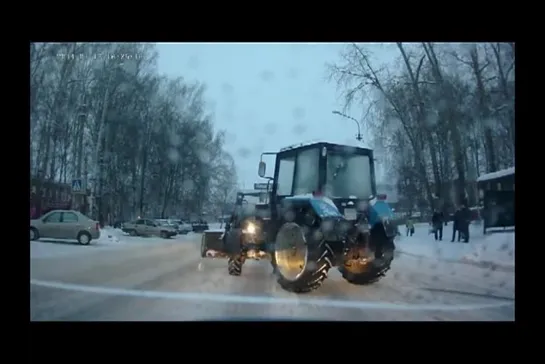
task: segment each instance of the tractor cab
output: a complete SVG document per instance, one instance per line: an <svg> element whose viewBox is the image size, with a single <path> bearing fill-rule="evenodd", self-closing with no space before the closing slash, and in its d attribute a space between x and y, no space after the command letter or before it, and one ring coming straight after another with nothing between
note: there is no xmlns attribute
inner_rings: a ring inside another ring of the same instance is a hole
<svg viewBox="0 0 545 364"><path fill-rule="evenodd" d="M255 216L263 218L267 218L270 216L264 216L269 214L269 206L268 202L269 198L269 192L258 190L243 190L238 192L237 192L234 215L242 217L247 216Z"/></svg>
<svg viewBox="0 0 545 364"><path fill-rule="evenodd" d="M376 194L376 189L373 152L371 149L341 145L323 142L318 142L313 144L285 147L277 153L263 153L267 154L276 154L274 177L266 177L266 162L260 161L258 175L274 181L272 188L270 202L272 206L281 204L284 198L308 195L323 196L329 198L335 205L341 214L350 220L355 220L358 211L364 209L366 205Z"/></svg>

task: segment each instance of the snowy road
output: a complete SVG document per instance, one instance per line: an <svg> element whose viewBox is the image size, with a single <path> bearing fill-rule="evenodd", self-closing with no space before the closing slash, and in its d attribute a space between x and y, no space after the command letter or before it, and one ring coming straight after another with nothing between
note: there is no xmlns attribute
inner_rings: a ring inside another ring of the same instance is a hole
<svg viewBox="0 0 545 364"><path fill-rule="evenodd" d="M278 287L271 273L271 267L267 261L246 263L241 278L226 275L226 260L201 260L199 256L200 235L192 235L180 240L156 240L122 249L72 246L72 250L79 253L53 254L31 254L31 320L217 320L256 319L335 320L514 320L514 271L509 269L491 269L464 263L446 262L404 254L399 254L386 278L372 286L362 287L350 285L333 269L328 279L318 291L304 295L289 294ZM55 249L55 244L34 242L34 249Z"/></svg>

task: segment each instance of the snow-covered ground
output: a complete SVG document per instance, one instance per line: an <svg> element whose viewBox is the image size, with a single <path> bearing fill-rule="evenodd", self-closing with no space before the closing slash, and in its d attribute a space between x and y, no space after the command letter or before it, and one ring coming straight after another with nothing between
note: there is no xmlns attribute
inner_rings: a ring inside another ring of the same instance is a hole
<svg viewBox="0 0 545 364"><path fill-rule="evenodd" d="M471 225L470 236L470 242L467 244L460 242L451 243L452 229L452 222L443 229L443 241L435 241L433 235L429 233L429 224L415 224L415 234L411 237L404 236L405 230L404 226L399 227L402 235L396 239L397 251L409 255L425 257L438 260L459 261L487 265L495 265L512 268L515 264L515 236L514 229L502 231L502 229L492 230L487 235L483 235L481 225ZM194 241L199 238L200 234L190 233L186 235L178 235L171 239L164 239L156 237L131 237L119 230L111 227L105 227L101 232L101 238L93 242L88 246L82 246L73 241L43 239L43 240L30 242L31 258L44 258L95 252L97 248L102 249L122 249L134 246L180 243ZM220 230L220 223L209 223L210 230Z"/></svg>
<svg viewBox="0 0 545 364"><path fill-rule="evenodd" d="M429 234L429 224L415 224L415 234L411 237L405 236L405 227L401 226L400 231L403 235L396 240L396 247L399 252L406 254L425 257L439 260L443 260L467 262L486 265L495 265L512 268L515 264L515 235L514 228L505 230L501 229L493 229L487 230L487 235L483 235L482 226L472 224L470 228L470 238L469 243L457 242L451 244L452 230L452 222L443 228L443 241L435 241L433 234Z"/></svg>
<svg viewBox="0 0 545 364"><path fill-rule="evenodd" d="M123 249L138 246L154 244L171 243L192 241L197 238L197 234L191 233L184 235L178 235L170 239L164 239L157 237L132 237L124 233L119 229L115 229L109 226L105 226L101 231L100 239L91 241L91 244L87 246L81 246L75 240L57 239L40 239L40 241L30 241L31 258L45 258L88 253L97 251L96 248L105 249Z"/></svg>

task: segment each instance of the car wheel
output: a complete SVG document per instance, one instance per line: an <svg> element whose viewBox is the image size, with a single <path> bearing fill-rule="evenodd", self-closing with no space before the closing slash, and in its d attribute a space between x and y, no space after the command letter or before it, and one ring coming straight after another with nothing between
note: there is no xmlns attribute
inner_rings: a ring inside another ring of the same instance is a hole
<svg viewBox="0 0 545 364"><path fill-rule="evenodd" d="M129 233L130 236L137 236L137 232L134 230L130 230Z"/></svg>
<svg viewBox="0 0 545 364"><path fill-rule="evenodd" d="M39 234L37 229L35 228L30 228L30 240L33 241L38 240L39 238Z"/></svg>
<svg viewBox="0 0 545 364"><path fill-rule="evenodd" d="M89 233L85 232L82 232L78 234L78 238L77 239L80 245L88 245L91 241L91 236Z"/></svg>

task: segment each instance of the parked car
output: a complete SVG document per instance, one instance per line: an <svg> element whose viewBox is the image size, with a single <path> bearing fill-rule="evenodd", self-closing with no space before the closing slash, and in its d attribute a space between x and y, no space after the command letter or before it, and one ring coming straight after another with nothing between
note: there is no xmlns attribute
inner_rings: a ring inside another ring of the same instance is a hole
<svg viewBox="0 0 545 364"><path fill-rule="evenodd" d="M163 238L170 238L177 235L177 231L171 226L164 224L164 225L156 221L149 219L137 219L137 220L123 224L122 231L127 233L132 236L159 236Z"/></svg>
<svg viewBox="0 0 545 364"><path fill-rule="evenodd" d="M30 240L37 240L41 238L77 240L81 245L88 245L94 239L99 239L100 235L100 228L98 222L89 218L78 211L72 210L53 210L36 219L30 220Z"/></svg>
<svg viewBox="0 0 545 364"><path fill-rule="evenodd" d="M123 225L124 222L120 220L116 220L118 221L114 221L113 226L113 228L121 229Z"/></svg>
<svg viewBox="0 0 545 364"><path fill-rule="evenodd" d="M176 222L176 221L169 219L155 219L156 222L163 226L169 226L173 228L177 231L178 229L178 225Z"/></svg>
<svg viewBox="0 0 545 364"><path fill-rule="evenodd" d="M208 223L206 221L202 220L198 220L191 223L192 227L192 231L198 233L204 232L204 231L209 229Z"/></svg>
<svg viewBox="0 0 545 364"><path fill-rule="evenodd" d="M193 227L192 224L189 223L182 220L179 220L178 223L178 233L183 235L188 234L188 233L193 231Z"/></svg>

